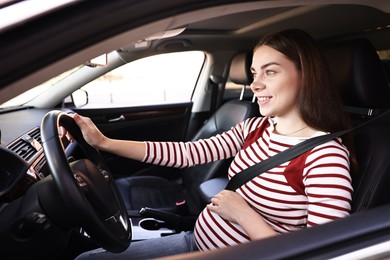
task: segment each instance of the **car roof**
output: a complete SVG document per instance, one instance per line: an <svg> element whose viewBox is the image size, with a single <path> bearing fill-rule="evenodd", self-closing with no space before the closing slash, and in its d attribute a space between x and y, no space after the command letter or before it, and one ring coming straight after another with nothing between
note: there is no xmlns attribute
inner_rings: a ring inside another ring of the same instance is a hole
<svg viewBox="0 0 390 260"><path fill-rule="evenodd" d="M25 23L30 20L35 19L43 15L54 11L72 3L79 0L63 0L51 1L33 0L23 1L9 0L5 0L0 3L0 17L3 17L0 21L0 32L2 31L19 25ZM14 15L16 13L19 15Z"/></svg>

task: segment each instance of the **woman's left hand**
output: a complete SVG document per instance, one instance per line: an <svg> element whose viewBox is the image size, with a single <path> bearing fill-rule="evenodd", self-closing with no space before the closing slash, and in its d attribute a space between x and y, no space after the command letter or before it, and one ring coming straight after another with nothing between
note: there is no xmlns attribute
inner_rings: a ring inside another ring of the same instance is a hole
<svg viewBox="0 0 390 260"><path fill-rule="evenodd" d="M244 199L241 195L236 192L225 190L223 190L211 199L211 203L207 205L207 209L217 214L224 219L228 221L239 225L243 228L250 238L252 240L260 239L276 235L277 234L263 219L258 212L255 211Z"/></svg>
<svg viewBox="0 0 390 260"><path fill-rule="evenodd" d="M245 214L249 211L253 212L254 211L242 197L242 196L235 192L227 190L223 190L217 194L211 199L211 203L206 206L211 211L216 213L220 216L226 220L234 223L239 224L240 216L241 214Z"/></svg>

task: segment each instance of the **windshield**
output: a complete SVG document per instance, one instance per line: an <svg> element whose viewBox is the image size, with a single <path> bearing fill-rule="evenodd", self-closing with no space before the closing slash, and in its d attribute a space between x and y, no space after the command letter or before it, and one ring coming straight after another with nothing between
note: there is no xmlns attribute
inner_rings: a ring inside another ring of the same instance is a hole
<svg viewBox="0 0 390 260"><path fill-rule="evenodd" d="M0 105L0 108L4 109L7 108L14 107L18 107L23 105L41 94L46 91L51 87L71 74L78 70L83 66L81 65L80 65L65 72L41 84L26 91L15 97Z"/></svg>

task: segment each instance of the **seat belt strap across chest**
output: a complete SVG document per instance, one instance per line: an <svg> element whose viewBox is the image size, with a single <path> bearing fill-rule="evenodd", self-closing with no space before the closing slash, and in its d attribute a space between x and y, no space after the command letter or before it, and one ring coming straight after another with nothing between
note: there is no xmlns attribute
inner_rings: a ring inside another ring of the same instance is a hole
<svg viewBox="0 0 390 260"><path fill-rule="evenodd" d="M252 166L247 168L233 176L229 181L224 189L234 191L252 179L261 174L286 162L291 160L321 144L334 139L347 133L355 130L371 123L385 117L385 115L390 114L390 109L381 114L376 117L361 124L353 128L324 135L311 138L289 148L275 155Z"/></svg>

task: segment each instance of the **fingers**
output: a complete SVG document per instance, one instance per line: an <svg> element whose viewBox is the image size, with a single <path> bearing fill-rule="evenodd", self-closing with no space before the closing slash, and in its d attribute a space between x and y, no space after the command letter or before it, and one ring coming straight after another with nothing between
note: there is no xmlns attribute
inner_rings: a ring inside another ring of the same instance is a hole
<svg viewBox="0 0 390 260"><path fill-rule="evenodd" d="M59 134L61 138L65 136L70 142L71 142L75 141L74 137L67 131L67 129L62 126L60 126L58 130ZM67 114L70 116L75 119L76 122L77 123L76 119L74 118L77 118L78 121L80 121L80 116L78 114L74 113L70 114Z"/></svg>
<svg viewBox="0 0 390 260"><path fill-rule="evenodd" d="M68 141L72 142L76 140L73 137L64 127L60 126L59 128L59 132L60 138L66 137L68 140Z"/></svg>
<svg viewBox="0 0 390 260"><path fill-rule="evenodd" d="M73 118L78 126L79 126L82 131L85 130L90 129L94 129L94 125L95 126L92 121L89 117L84 117L80 115L75 113L73 116Z"/></svg>
<svg viewBox="0 0 390 260"><path fill-rule="evenodd" d="M79 114L75 113L72 115L72 116L77 125L79 125L79 128L83 122L84 124L83 119Z"/></svg>
<svg viewBox="0 0 390 260"><path fill-rule="evenodd" d="M58 129L59 134L61 138L65 135L66 135L67 131L66 130L64 127L60 126Z"/></svg>
<svg viewBox="0 0 390 260"><path fill-rule="evenodd" d="M210 203L211 204L214 206L219 206L225 201L229 199L229 197L227 197L228 193L223 190L224 191L222 191L215 195L211 198Z"/></svg>
<svg viewBox="0 0 390 260"><path fill-rule="evenodd" d="M81 130L83 132L87 129L89 128L90 124L89 125L90 118L86 117L84 117L76 113L75 112L72 116L74 120Z"/></svg>
<svg viewBox="0 0 390 260"><path fill-rule="evenodd" d="M210 201L211 205L216 206L220 205L219 204L220 199L215 196L213 197L212 197Z"/></svg>
<svg viewBox="0 0 390 260"><path fill-rule="evenodd" d="M81 120L82 116L78 115L80 114L74 113L72 115L73 118L76 122Z"/></svg>
<svg viewBox="0 0 390 260"><path fill-rule="evenodd" d="M216 212L217 212L217 211L219 207L219 206L218 204L210 203L206 205L206 208L211 211Z"/></svg>
<svg viewBox="0 0 390 260"><path fill-rule="evenodd" d="M232 195L230 194L235 192L227 190L223 190L213 196L213 198L221 199L230 195Z"/></svg>

